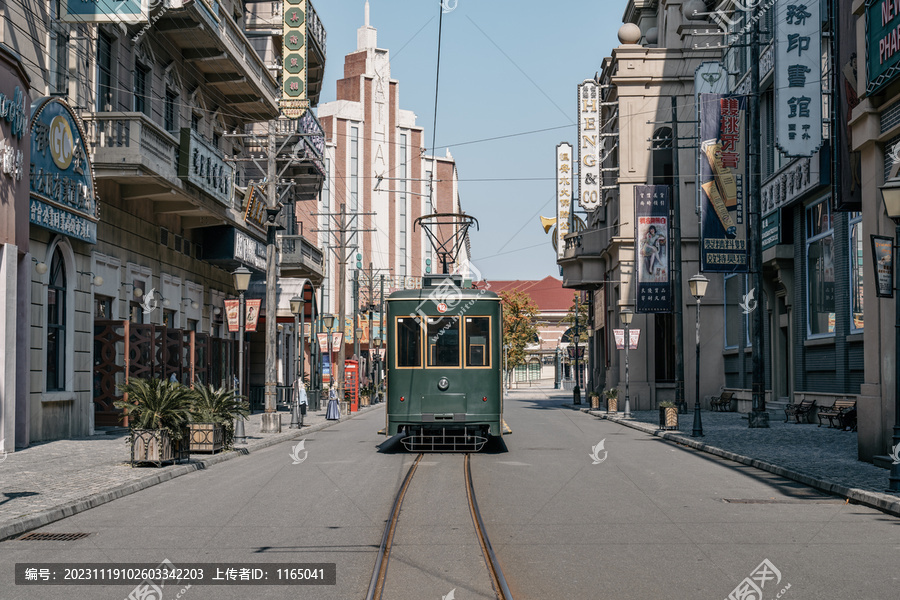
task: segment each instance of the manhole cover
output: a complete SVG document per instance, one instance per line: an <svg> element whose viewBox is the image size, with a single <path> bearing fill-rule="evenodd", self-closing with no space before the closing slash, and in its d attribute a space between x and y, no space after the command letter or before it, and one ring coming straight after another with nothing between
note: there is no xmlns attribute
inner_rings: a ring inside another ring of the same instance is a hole
<svg viewBox="0 0 900 600"><path fill-rule="evenodd" d="M17 539L24 541L68 541L81 539L90 535L90 533L51 533L34 532L25 535Z"/></svg>

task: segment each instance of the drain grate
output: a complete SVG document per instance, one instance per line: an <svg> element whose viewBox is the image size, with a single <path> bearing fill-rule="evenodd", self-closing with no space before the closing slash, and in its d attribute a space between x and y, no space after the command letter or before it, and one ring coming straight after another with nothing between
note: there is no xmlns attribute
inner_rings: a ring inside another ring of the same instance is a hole
<svg viewBox="0 0 900 600"><path fill-rule="evenodd" d="M822 504L844 504L845 500L826 498L792 499L739 499L723 498L722 502L733 504Z"/></svg>
<svg viewBox="0 0 900 600"><path fill-rule="evenodd" d="M24 541L69 541L82 539L92 534L89 533L51 533L34 532L25 535L17 539Z"/></svg>

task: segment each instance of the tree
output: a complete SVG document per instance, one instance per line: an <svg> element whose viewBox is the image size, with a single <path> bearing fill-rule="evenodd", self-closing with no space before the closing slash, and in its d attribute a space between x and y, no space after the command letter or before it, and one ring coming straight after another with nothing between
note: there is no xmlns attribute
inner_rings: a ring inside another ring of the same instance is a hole
<svg viewBox="0 0 900 600"><path fill-rule="evenodd" d="M525 347L535 341L537 334L536 318L540 309L529 295L518 290L500 292L503 310L503 328L504 344L509 346L507 357L507 369L511 370L517 366L525 364Z"/></svg>
<svg viewBox="0 0 900 600"><path fill-rule="evenodd" d="M574 329L576 322L576 306L578 313L578 340L579 344L583 344L587 343L589 339L588 324L588 308L587 303L579 299L579 295L576 291L573 296L573 302L566 316L561 319L561 322L568 325L573 330L569 340L574 344Z"/></svg>

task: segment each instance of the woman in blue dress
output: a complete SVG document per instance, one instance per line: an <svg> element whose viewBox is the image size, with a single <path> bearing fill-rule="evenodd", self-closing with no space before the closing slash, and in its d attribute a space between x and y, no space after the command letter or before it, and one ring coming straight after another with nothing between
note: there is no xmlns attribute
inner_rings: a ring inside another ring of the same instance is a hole
<svg viewBox="0 0 900 600"><path fill-rule="evenodd" d="M329 391L329 399L326 412L326 420L339 420L340 416L340 408L339 408L337 392L333 387Z"/></svg>

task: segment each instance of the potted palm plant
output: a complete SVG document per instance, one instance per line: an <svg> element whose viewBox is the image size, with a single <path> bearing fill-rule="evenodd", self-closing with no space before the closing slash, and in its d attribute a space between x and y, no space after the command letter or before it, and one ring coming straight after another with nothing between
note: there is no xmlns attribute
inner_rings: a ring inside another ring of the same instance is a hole
<svg viewBox="0 0 900 600"><path fill-rule="evenodd" d="M659 403L659 417L660 429L665 430L678 430L678 409L674 402L665 401Z"/></svg>
<svg viewBox="0 0 900 600"><path fill-rule="evenodd" d="M124 394L123 399L115 402L115 406L124 410L123 419L127 417L129 424L129 442L131 449L131 464L140 463L152 463L160 466L166 462L173 462L187 457L186 427L191 420L191 390L181 384L154 378L150 379L134 378L119 388Z"/></svg>
<svg viewBox="0 0 900 600"><path fill-rule="evenodd" d="M617 408L618 388L612 388L605 391L604 394L607 398L608 408L607 412L612 413L617 412Z"/></svg>
<svg viewBox="0 0 900 600"><path fill-rule="evenodd" d="M600 394L596 391L591 391L589 394L592 409L595 410L599 409L600 405Z"/></svg>
<svg viewBox="0 0 900 600"><path fill-rule="evenodd" d="M249 413L249 406L242 396L237 395L235 389L223 386L216 388L198 381L191 391L191 411L192 421L189 426L190 432L190 452L216 452L225 448L231 448L234 440L234 424L236 418L246 418Z"/></svg>

